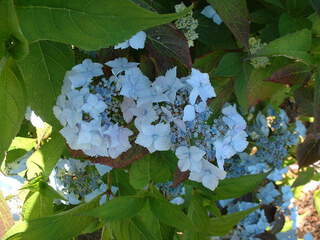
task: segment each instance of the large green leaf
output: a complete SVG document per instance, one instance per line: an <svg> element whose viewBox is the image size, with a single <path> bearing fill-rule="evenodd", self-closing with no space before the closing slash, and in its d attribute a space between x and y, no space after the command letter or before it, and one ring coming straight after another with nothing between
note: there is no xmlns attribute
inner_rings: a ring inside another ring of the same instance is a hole
<svg viewBox="0 0 320 240"><path fill-rule="evenodd" d="M145 187L150 181L159 182L164 182L169 180L171 176L169 164L170 159L166 159L162 157L161 153L156 153L152 154L149 154L143 158L138 160L134 162L131 166L129 174L130 180L130 184L137 189L141 189Z"/></svg>
<svg viewBox="0 0 320 240"><path fill-rule="evenodd" d="M215 72L216 77L217 76L224 77L233 77L238 75L242 70L242 61L243 61L240 53L226 53L222 58Z"/></svg>
<svg viewBox="0 0 320 240"><path fill-rule="evenodd" d="M66 71L71 69L74 64L74 58L73 53L70 47L63 44L46 41L39 41L41 42L34 43L30 45L30 53L28 56L18 63L24 78L25 83L28 94L28 102L32 109L45 121L55 126L59 126L57 121L53 113L53 106L55 105L58 95L60 95L64 77Z"/></svg>
<svg viewBox="0 0 320 240"><path fill-rule="evenodd" d="M260 185L269 173L262 173L264 174L248 175L243 176L236 178L231 178L225 179L219 182L219 186L214 190L213 194L213 198L217 200L227 199L232 198L237 198L255 190L256 189L258 185Z"/></svg>
<svg viewBox="0 0 320 240"><path fill-rule="evenodd" d="M29 179L33 178L40 174L41 174L45 177L43 178L48 178L52 170L60 158L62 153L65 148L65 143L64 139L59 132L54 132L51 137L51 140L44 145L39 149L33 153L27 161L27 175Z"/></svg>
<svg viewBox="0 0 320 240"><path fill-rule="evenodd" d="M98 201L94 199L94 201L84 204L78 206L70 210L55 215L31 220L28 222L22 222L18 223L15 227L8 231L6 235L3 239L6 240L33 240L37 239L56 240L61 240L70 239L80 234L85 231L88 226L92 224L98 222L93 217L85 216L80 216L80 214L88 210L93 208L98 205Z"/></svg>
<svg viewBox="0 0 320 240"><path fill-rule="evenodd" d="M150 198L149 203L150 201L150 207L154 215L163 223L177 228L181 230L189 230L191 231L195 229L194 225L193 224L189 218L183 213L177 205L174 205L170 203L164 199L156 198Z"/></svg>
<svg viewBox="0 0 320 240"><path fill-rule="evenodd" d="M257 207L253 208L251 208L244 211L242 211L231 214L226 215L219 217L214 218L207 223L208 231L211 235L216 236L224 236L230 232L234 227L236 225L244 218L251 213L257 209Z"/></svg>
<svg viewBox="0 0 320 240"><path fill-rule="evenodd" d="M246 0L230 0L226 1L216 0L207 0L215 9L237 39L247 48L249 48L249 43L248 43L250 31L249 14L248 12Z"/></svg>
<svg viewBox="0 0 320 240"><path fill-rule="evenodd" d="M26 95L23 83L21 77L18 72L13 70L11 67L12 63L11 60L7 60L5 57L0 60L0 108L2 112L0 116L0 133L1 131L0 140L0 164L4 157L4 153L9 147L13 138L15 137L19 130L25 113L26 107Z"/></svg>
<svg viewBox="0 0 320 240"><path fill-rule="evenodd" d="M132 196L119 196L121 197L116 197L97 208L85 213L85 215L102 218L106 221L121 220L119 219L129 218L135 216L144 206L146 202L146 199L142 197Z"/></svg>
<svg viewBox="0 0 320 240"><path fill-rule="evenodd" d="M10 55L16 59L20 59L26 56L28 52L28 43L26 39L22 33L20 28L16 13L13 0L0 0L0 14L1 18L0 25L0 60L4 56Z"/></svg>
<svg viewBox="0 0 320 240"><path fill-rule="evenodd" d="M51 215L54 213L54 208L53 201L56 199L61 199L62 197L53 189L46 183L42 181L38 182L38 187L37 191L30 191L23 205L23 219L27 221L34 219Z"/></svg>
<svg viewBox="0 0 320 240"><path fill-rule="evenodd" d="M257 53L257 56L283 56L292 59L298 60L311 65L311 58L308 52L311 48L311 44L312 40L311 31L307 29L303 29L303 30L288 34L284 36L274 40L271 42Z"/></svg>
<svg viewBox="0 0 320 240"><path fill-rule="evenodd" d="M94 50L105 47L111 46L128 39L137 32L158 25L168 23L185 14L190 9L178 14L166 14L160 15L140 7L129 0L101 0L89 1L85 0L69 1L63 1L45 0L41 1L35 0L19 0L15 2L18 16L20 20L22 30L30 42L42 40L50 40L74 45L87 50Z"/></svg>
<svg viewBox="0 0 320 240"><path fill-rule="evenodd" d="M9 148L7 154L6 152L6 157L5 162L6 164L14 161L25 155L25 154L36 146L36 139L32 138L19 137L15 137L12 142Z"/></svg>

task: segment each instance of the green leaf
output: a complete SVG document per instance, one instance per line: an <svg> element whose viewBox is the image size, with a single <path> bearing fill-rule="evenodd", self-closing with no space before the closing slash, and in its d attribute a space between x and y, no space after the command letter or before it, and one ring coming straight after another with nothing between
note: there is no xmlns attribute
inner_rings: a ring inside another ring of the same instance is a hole
<svg viewBox="0 0 320 240"><path fill-rule="evenodd" d="M36 140L37 139L31 138L19 137L15 137L12 142L7 152L5 162L8 163L12 162L23 156L29 151L35 147L37 143Z"/></svg>
<svg viewBox="0 0 320 240"><path fill-rule="evenodd" d="M170 159L161 158L161 153L155 153L153 154L149 154L143 158L136 161L132 164L129 173L130 184L137 189L143 189L148 183L152 181L157 182L164 182L169 180L171 176L170 169L168 162Z"/></svg>
<svg viewBox="0 0 320 240"><path fill-rule="evenodd" d="M257 53L257 56L283 56L292 59L298 60L303 62L307 64L311 64L311 58L308 52L311 48L312 37L310 30L306 29L294 33L288 34L275 40L271 42Z"/></svg>
<svg viewBox="0 0 320 240"><path fill-rule="evenodd" d="M33 111L34 111L45 121L54 126L60 126L53 113L53 106L55 105L57 97L60 95L64 77L66 72L72 68L74 64L74 56L70 47L63 44L46 41L39 41L41 42L34 43L30 45L30 54L20 62L18 64L24 77L26 87L28 94L28 101Z"/></svg>
<svg viewBox="0 0 320 240"><path fill-rule="evenodd" d="M170 68L177 66L182 68L183 73L188 74L192 66L192 62L191 58L190 51L187 40L182 32L178 30L172 25L167 24L161 26L155 27L147 31L147 36L148 40L146 44L146 48L150 56L156 60L156 65L159 74L163 74Z"/></svg>
<svg viewBox="0 0 320 240"><path fill-rule="evenodd" d="M6 240L23 240L46 239L50 240L65 239L70 239L84 232L88 225L98 222L94 218L86 216L81 216L82 213L97 206L99 201L95 200L81 205L80 205L70 210L54 215L31 220L27 222L21 222L13 229L9 231L3 239Z"/></svg>
<svg viewBox="0 0 320 240"><path fill-rule="evenodd" d="M310 0L310 2L314 10L319 14L320 10L320 1L318 0Z"/></svg>
<svg viewBox="0 0 320 240"><path fill-rule="evenodd" d="M191 231L195 229L192 222L191 221L180 209L177 205L174 205L170 203L164 199L156 198L151 198L149 199L150 203L150 207L155 216L163 223L177 228L181 230L191 230Z"/></svg>
<svg viewBox="0 0 320 240"><path fill-rule="evenodd" d="M9 147L13 138L15 137L19 130L26 110L26 103L25 101L26 95L22 79L20 79L20 75L12 68L13 64L11 60L7 60L5 57L0 60L0 108L2 112L0 119L0 130L1 134L0 139L0 165L3 159L4 153Z"/></svg>
<svg viewBox="0 0 320 240"><path fill-rule="evenodd" d="M292 187L296 187L307 184L307 183L311 181L315 173L315 171L313 167L309 167L305 169L304 169L301 171L300 171L298 176L292 185Z"/></svg>
<svg viewBox="0 0 320 240"><path fill-rule="evenodd" d="M133 217L134 216L143 208L146 202L146 199L141 197L133 196L119 196L121 197L116 197L97 208L84 213L84 215L102 218L106 221L120 220L120 219Z"/></svg>
<svg viewBox="0 0 320 240"><path fill-rule="evenodd" d="M314 201L315 207L319 215L320 215L320 190L318 190L314 192Z"/></svg>
<svg viewBox="0 0 320 240"><path fill-rule="evenodd" d="M34 219L51 215L54 213L54 205L53 203L54 199L62 199L62 197L53 189L46 183L41 181L40 183L39 181L39 186L38 191L31 191L26 198L26 199L23 205L23 219L27 221Z"/></svg>
<svg viewBox="0 0 320 240"><path fill-rule="evenodd" d="M0 22L0 60L3 56L7 56L9 55L16 59L21 59L28 54L28 43L25 37L22 33L19 24L13 0L0 0L0 15L2 20Z"/></svg>
<svg viewBox="0 0 320 240"><path fill-rule="evenodd" d="M305 28L311 28L312 24L310 20L309 20L304 17L299 17L299 18L288 15L290 14L284 13L280 16L279 23L279 32L281 36L301 30Z"/></svg>
<svg viewBox="0 0 320 240"><path fill-rule="evenodd" d="M56 2L48 0L39 1L35 0L19 0L15 2L18 16L21 21L21 26L22 30L30 42L42 40L50 40L75 45L86 50L95 50L117 44L126 40L139 31L159 25L168 23L186 14L190 9L178 14L166 14L160 15L140 7L129 0L103 0L89 1L85 0Z"/></svg>
<svg viewBox="0 0 320 240"><path fill-rule="evenodd" d="M266 2L271 4L275 6L275 7L284 8L283 4L282 4L281 0L263 0Z"/></svg>
<svg viewBox="0 0 320 240"><path fill-rule="evenodd" d="M204 195L212 200L220 200L234 198L238 198L250 192L253 192L263 181L269 173L263 173L265 174L247 175L236 178L228 178L220 181L218 187L213 191L208 190L210 189L204 188L201 184L194 182L188 182L192 185L199 189L200 193Z"/></svg>
<svg viewBox="0 0 320 240"><path fill-rule="evenodd" d="M248 99L248 88L249 84L248 84L253 67L250 64L244 63L242 67L243 67L243 71L235 78L234 91L237 98L239 104L241 108L242 112L246 112L249 106Z"/></svg>
<svg viewBox="0 0 320 240"><path fill-rule="evenodd" d="M228 234L234 227L236 225L243 219L248 215L257 209L259 207L254 207L256 208L251 208L244 211L237 212L232 214L225 215L220 217L214 218L208 223L206 224L208 233L209 233L214 236L224 236Z"/></svg>
<svg viewBox="0 0 320 240"><path fill-rule="evenodd" d="M120 196L129 195L135 195L136 193L135 189L130 185L129 178L129 174L122 169L113 169L111 172L111 176L113 181L113 185L118 187L119 188L118 192Z"/></svg>
<svg viewBox="0 0 320 240"><path fill-rule="evenodd" d="M208 222L211 220L208 216L207 210L205 209L203 205L202 198L198 195L193 195L191 199L191 202L189 206L188 212L188 216L192 221L198 232L188 231L185 232L184 236L184 240L195 240L208 239L208 234L206 234Z"/></svg>
<svg viewBox="0 0 320 240"><path fill-rule="evenodd" d="M65 141L61 134L57 132L54 132L51 137L51 140L44 145L39 149L33 153L27 161L27 173L28 179L31 179L35 177L40 174L41 174L45 177L43 178L48 178L52 170L60 158L63 151L65 147Z"/></svg>
<svg viewBox="0 0 320 240"><path fill-rule="evenodd" d="M250 31L249 14L248 12L246 0L230 0L226 1L216 0L207 0L215 9L237 39L237 40L241 42L245 48L249 49L249 43L248 43Z"/></svg>
<svg viewBox="0 0 320 240"><path fill-rule="evenodd" d="M242 70L242 63L241 54L239 53L226 53L222 58L215 72L215 76L226 77L233 77L238 75Z"/></svg>

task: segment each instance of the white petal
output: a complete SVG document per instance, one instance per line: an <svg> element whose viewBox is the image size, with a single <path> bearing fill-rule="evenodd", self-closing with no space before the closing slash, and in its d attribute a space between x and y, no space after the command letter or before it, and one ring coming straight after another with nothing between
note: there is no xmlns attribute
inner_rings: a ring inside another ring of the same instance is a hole
<svg viewBox="0 0 320 240"><path fill-rule="evenodd" d="M145 45L146 35L146 33L142 31L139 32L129 39L129 44L132 48L137 49L143 49Z"/></svg>
<svg viewBox="0 0 320 240"><path fill-rule="evenodd" d="M195 118L195 110L194 106L190 105L186 105L188 106L185 106L184 110L183 121L193 121Z"/></svg>

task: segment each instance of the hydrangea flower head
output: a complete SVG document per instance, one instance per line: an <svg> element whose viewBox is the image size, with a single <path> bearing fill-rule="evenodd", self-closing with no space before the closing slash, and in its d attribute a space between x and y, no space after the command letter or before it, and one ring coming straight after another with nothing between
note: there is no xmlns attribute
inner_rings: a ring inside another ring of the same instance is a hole
<svg viewBox="0 0 320 240"><path fill-rule="evenodd" d="M205 155L205 151L202 150L194 146L189 147L183 146L181 146L177 148L175 153L179 160L178 165L181 171L186 171L188 170L200 172L201 171L202 163L201 161L204 155Z"/></svg>

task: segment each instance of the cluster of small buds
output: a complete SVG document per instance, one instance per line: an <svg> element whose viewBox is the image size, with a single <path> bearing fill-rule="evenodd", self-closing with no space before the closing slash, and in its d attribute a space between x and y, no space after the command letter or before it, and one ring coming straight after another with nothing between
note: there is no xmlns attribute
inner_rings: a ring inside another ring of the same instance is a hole
<svg viewBox="0 0 320 240"><path fill-rule="evenodd" d="M195 31L198 26L198 22L197 20L193 18L193 12L191 11L189 12L188 12L186 16L182 17L175 21L175 24L177 28L183 31L185 36L188 41L189 48L190 47L194 46L194 40L196 40L199 36ZM186 7L183 2L175 6L175 10L178 14L179 13L186 9Z"/></svg>
<svg viewBox="0 0 320 240"><path fill-rule="evenodd" d="M249 50L252 57L250 61L251 65L255 68L264 68L269 65L271 64L269 58L264 56L259 57L255 57L255 54L260 50L267 45L266 43L262 43L261 40L253 37L252 36L249 40Z"/></svg>
<svg viewBox="0 0 320 240"><path fill-rule="evenodd" d="M246 122L237 111L235 106L227 105L222 110L223 116L212 125L207 124L207 120L212 113L207 104L207 100L216 96L208 75L192 68L191 74L183 78L178 78L176 68L169 69L164 76L159 76L153 81L143 74L137 63L130 62L125 58L117 58L105 64L111 68L112 76L106 80L102 72L102 64L94 63L87 59L67 73L62 91L54 108L54 113L64 127L61 132L72 149L81 150L89 156L109 156L115 158L130 148L129 136L134 132L121 126L130 126L131 120L138 131L135 143L147 148L149 152L173 150L179 159L178 165L181 171L190 171L190 179L201 183L206 187L212 190L216 188L220 179L224 178L226 174L223 168L224 160L230 158L237 153L242 152L247 146ZM212 163L216 158L219 168Z"/></svg>
<svg viewBox="0 0 320 240"><path fill-rule="evenodd" d="M111 170L113 168L103 165L97 164L93 164L88 161L83 161L75 159L60 159L51 173L49 177L49 185L52 187L63 196L65 200L60 201L65 204L77 205L82 202L88 202L96 197L101 194L107 191L107 185L102 181L102 176Z"/></svg>

